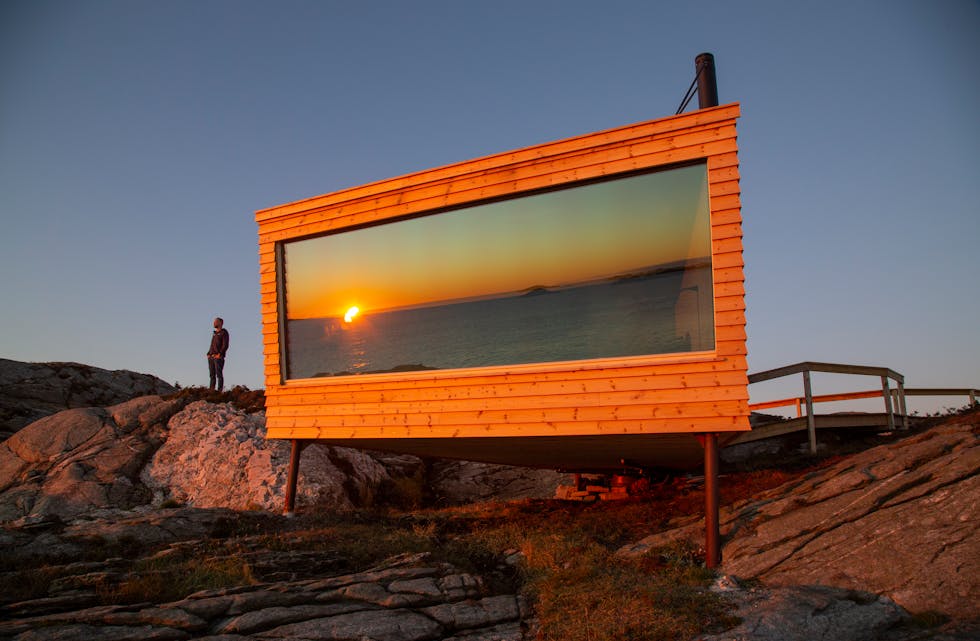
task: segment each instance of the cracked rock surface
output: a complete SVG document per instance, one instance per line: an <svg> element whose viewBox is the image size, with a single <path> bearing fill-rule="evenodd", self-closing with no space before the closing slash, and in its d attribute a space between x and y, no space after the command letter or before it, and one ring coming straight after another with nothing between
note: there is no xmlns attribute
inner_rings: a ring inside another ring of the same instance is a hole
<svg viewBox="0 0 980 641"><path fill-rule="evenodd" d="M976 524L980 521L980 411L973 411L909 438L864 451L722 511L723 571L744 578L760 578L767 586L820 585L882 594L912 613L938 612L960 620L975 620L980 596L980 538ZM698 540L702 535L702 522L690 519L678 522L676 529L650 537L620 551L634 555L673 539L687 537Z"/></svg>
<svg viewBox="0 0 980 641"><path fill-rule="evenodd" d="M322 578L260 583L241 587L198 592L171 603L98 606L78 609L61 609L51 599L6 605L0 612L0 639L54 641L101 639L122 641L206 639L210 641L285 640L468 641L521 641L527 637L528 610L522 596L490 593L481 577L461 571L449 563L435 562L426 554L395 556L379 566L363 572Z"/></svg>

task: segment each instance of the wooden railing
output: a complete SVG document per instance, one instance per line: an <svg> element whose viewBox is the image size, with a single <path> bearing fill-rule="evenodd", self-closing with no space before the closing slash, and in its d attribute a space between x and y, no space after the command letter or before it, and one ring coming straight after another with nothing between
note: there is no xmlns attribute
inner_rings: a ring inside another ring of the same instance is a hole
<svg viewBox="0 0 980 641"><path fill-rule="evenodd" d="M967 396L969 399L969 406L976 406L980 397L980 390L973 388L905 388L905 396Z"/></svg>
<svg viewBox="0 0 980 641"><path fill-rule="evenodd" d="M814 410L814 403L854 400L879 397L883 399L887 426L894 431L896 414L900 419L902 429L908 429L907 396L941 396L946 395L969 396L971 406L976 405L980 392L973 388L904 388L904 376L888 368L817 362L803 362L792 365L747 375L749 384L757 383L796 374L802 374L804 391L802 396L749 404L750 411L754 411L795 405L797 417L802 417L805 405L810 448L811 453L816 453L816 417ZM872 376L880 377L882 388L874 390L818 395L812 394L811 372ZM891 388L891 381L895 382L896 388Z"/></svg>

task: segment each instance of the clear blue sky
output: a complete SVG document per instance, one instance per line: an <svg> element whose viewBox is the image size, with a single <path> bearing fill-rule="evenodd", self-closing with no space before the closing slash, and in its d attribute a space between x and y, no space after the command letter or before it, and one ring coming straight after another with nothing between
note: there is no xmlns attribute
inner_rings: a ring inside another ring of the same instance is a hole
<svg viewBox="0 0 980 641"><path fill-rule="evenodd" d="M150 372L183 385L207 383L205 358L212 316L223 315L233 338L225 375L228 382L262 387L255 210L435 166L673 114L693 76L695 55L708 50L716 56L721 103L741 101L740 133L750 369L760 370L808 359L891 366L915 386L980 386L980 152L980 4L972 0L825 2L632 2L556 1L330 2L5 0L0 9L0 356L29 361L64 360Z"/></svg>

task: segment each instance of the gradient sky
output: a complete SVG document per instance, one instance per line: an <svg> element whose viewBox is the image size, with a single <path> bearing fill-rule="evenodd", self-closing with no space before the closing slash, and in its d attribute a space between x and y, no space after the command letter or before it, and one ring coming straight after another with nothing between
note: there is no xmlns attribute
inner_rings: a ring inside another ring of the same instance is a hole
<svg viewBox="0 0 980 641"><path fill-rule="evenodd" d="M578 284L604 277L621 275L689 258L699 259L711 255L705 164L690 166L470 207L419 218L293 242L286 245L285 263L288 318L293 319L343 316L354 305L363 313L472 298L508 294L540 286L550 287Z"/></svg>
<svg viewBox="0 0 980 641"><path fill-rule="evenodd" d="M715 53L721 103L742 102L739 136L744 215L749 363L753 371L810 359L887 366L902 373L913 386L980 386L980 253L980 77L980 5L974 0L830 2L634 2L618 1L370 2L207 0L4 0L0 10L0 356L27 361L65 360L149 372L185 385L206 383L205 358L213 315L223 315L232 337L225 380L262 387L259 287L255 210L436 166L673 114L692 78L697 53ZM855 383L815 377L818 394ZM960 399L939 400L933 406L960 404Z"/></svg>

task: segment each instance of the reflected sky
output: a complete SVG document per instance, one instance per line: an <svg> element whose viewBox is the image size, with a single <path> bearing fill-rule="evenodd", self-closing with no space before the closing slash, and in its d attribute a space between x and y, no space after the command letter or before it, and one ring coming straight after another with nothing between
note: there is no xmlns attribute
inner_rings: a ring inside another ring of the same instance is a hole
<svg viewBox="0 0 980 641"><path fill-rule="evenodd" d="M285 251L288 319L342 317L354 305L365 313L466 299L509 294L537 286L554 287L583 282L710 254L710 233L705 165L700 164L475 206L420 218L288 243Z"/></svg>

